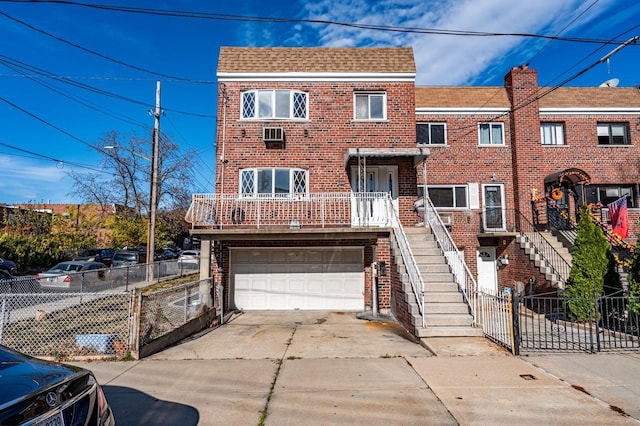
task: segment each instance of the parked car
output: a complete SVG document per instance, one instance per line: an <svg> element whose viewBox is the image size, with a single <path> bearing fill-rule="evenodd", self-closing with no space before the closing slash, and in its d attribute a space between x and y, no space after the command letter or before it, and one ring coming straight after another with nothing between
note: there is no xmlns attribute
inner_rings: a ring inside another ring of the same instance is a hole
<svg viewBox="0 0 640 426"><path fill-rule="evenodd" d="M0 270L0 293L34 293L41 292L41 288L40 284L36 278L32 276L22 277L18 277L11 274L4 270Z"/></svg>
<svg viewBox="0 0 640 426"><path fill-rule="evenodd" d="M43 273L36 274L36 278L43 289L80 291L98 287L101 282L107 281L108 271L107 266L103 263L99 262L81 261L69 261L59 263Z"/></svg>
<svg viewBox="0 0 640 426"><path fill-rule="evenodd" d="M79 256L73 259L76 261L80 260L100 262L108 266L112 266L113 256L115 255L115 251L113 249L105 248L93 248L91 249L87 249L81 252Z"/></svg>
<svg viewBox="0 0 640 426"><path fill-rule="evenodd" d="M8 272L11 274L16 274L17 272L17 266L14 262L4 259L0 258L0 270L3 270Z"/></svg>
<svg viewBox="0 0 640 426"><path fill-rule="evenodd" d="M200 261L200 250L196 249L191 250L185 250L179 255L178 260L178 265L182 267L189 268L198 268Z"/></svg>
<svg viewBox="0 0 640 426"><path fill-rule="evenodd" d="M125 275L120 271L119 276L126 275L125 281L129 278L140 278L146 275L144 264L146 264L146 253L138 250L121 250L123 251L116 252L113 258L112 267L114 268L126 268Z"/></svg>
<svg viewBox="0 0 640 426"><path fill-rule="evenodd" d="M135 250L123 250L115 253L113 257L112 266L114 267L129 266L141 263L146 263L146 253L141 251Z"/></svg>
<svg viewBox="0 0 640 426"><path fill-rule="evenodd" d="M0 425L72 425L111 426L115 424L113 414L101 388L91 371L79 367L42 360L25 355L0 345L0 364L2 373L0 379Z"/></svg>

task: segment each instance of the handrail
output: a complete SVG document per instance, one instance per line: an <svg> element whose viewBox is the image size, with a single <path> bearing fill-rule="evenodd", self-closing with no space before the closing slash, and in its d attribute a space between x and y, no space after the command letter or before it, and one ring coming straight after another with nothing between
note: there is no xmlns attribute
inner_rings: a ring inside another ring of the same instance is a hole
<svg viewBox="0 0 640 426"><path fill-rule="evenodd" d="M392 204L390 197L388 195L387 199L389 212L395 237L411 284L412 290L417 302L422 322L422 328L426 327L426 323L424 307L424 282L421 275L410 247L408 240L396 211Z"/></svg>
<svg viewBox="0 0 640 426"><path fill-rule="evenodd" d="M569 277L571 266L550 243L522 213L518 209L517 213L520 219L520 235L528 241L532 243L532 245L535 250L547 264L562 283L565 284Z"/></svg>
<svg viewBox="0 0 640 426"><path fill-rule="evenodd" d="M473 319L473 325L477 324L477 284L462 255L455 244L453 239L448 230L442 221L431 200L427 197L423 197L417 204L422 200L422 206L424 209L424 226L429 226L446 258L455 280L462 293L465 300L470 308Z"/></svg>

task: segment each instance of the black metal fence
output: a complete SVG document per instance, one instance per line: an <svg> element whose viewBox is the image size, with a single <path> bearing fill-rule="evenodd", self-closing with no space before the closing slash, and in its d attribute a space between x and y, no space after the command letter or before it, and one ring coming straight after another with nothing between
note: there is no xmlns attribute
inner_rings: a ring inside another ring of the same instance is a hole
<svg viewBox="0 0 640 426"><path fill-rule="evenodd" d="M583 352L640 351L640 316L636 307L640 305L640 300L627 297L596 297L574 301L571 306L565 297L516 296L513 300L513 318L516 354L524 352ZM581 319L571 312L576 310L576 305L580 307Z"/></svg>

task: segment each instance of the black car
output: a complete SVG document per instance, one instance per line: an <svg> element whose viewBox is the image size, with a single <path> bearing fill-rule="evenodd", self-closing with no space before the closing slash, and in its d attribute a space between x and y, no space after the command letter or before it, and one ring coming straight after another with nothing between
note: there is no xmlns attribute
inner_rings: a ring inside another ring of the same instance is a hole
<svg viewBox="0 0 640 426"><path fill-rule="evenodd" d="M103 248L93 248L91 249L87 249L81 252L79 256L74 258L73 261L78 261L82 260L87 261L101 262L108 266L111 266L115 252L113 249Z"/></svg>
<svg viewBox="0 0 640 426"><path fill-rule="evenodd" d="M82 368L33 358L0 345L0 425L65 425L110 426L115 424L113 415L101 388L90 371Z"/></svg>
<svg viewBox="0 0 640 426"><path fill-rule="evenodd" d="M16 274L17 272L17 266L14 262L4 259L0 258L0 270L4 270L10 273L11 274Z"/></svg>

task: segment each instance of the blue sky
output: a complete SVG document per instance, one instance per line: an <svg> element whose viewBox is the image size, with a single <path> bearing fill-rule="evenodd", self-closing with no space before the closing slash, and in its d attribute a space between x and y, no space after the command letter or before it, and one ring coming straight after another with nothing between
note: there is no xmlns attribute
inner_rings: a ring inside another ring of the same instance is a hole
<svg viewBox="0 0 640 426"><path fill-rule="evenodd" d="M194 192L213 192L215 162L216 68L219 46L412 46L415 52L419 85L501 85L509 68L525 63L538 71L540 85L556 85L598 61L616 46L516 36L461 36L354 28L353 26L302 22L306 20L423 29L560 36L598 41L609 40L624 41L640 34L640 3L629 0L546 0L526 1L500 0L394 0L368 1L358 0L206 2L191 0L162 0L151 2L136 0L95 0L90 4L171 10L182 16L164 16L85 7L75 4L0 0L0 203L42 202L61 203L77 202L68 173L100 170L100 154L88 147L112 130L125 134L149 135L154 121L147 111L154 107L156 81L162 81L162 129L182 147L172 155L178 158L193 150L194 177L188 184ZM567 84L573 86L596 86L608 79L619 78L621 87L639 85L640 43L631 45ZM228 18L233 17L287 18L288 22L271 22ZM199 19L183 17L195 12L225 19ZM108 57L128 66L91 54L69 43ZM138 152L150 154L151 142ZM40 77L43 71L58 78ZM90 90L65 83L88 85ZM156 73L174 77L160 77Z"/></svg>

